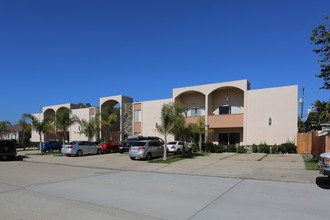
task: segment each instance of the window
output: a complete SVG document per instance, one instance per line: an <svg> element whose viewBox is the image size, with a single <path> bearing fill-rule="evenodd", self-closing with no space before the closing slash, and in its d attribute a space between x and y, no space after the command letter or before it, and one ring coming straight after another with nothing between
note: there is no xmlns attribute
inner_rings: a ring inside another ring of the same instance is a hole
<svg viewBox="0 0 330 220"><path fill-rule="evenodd" d="M188 108L187 111L187 115L188 117L193 116L204 116L205 114L205 107L190 107L192 108Z"/></svg>
<svg viewBox="0 0 330 220"><path fill-rule="evenodd" d="M222 105L224 106L219 106L219 115L226 114L240 114L241 112L241 105Z"/></svg>
<svg viewBox="0 0 330 220"><path fill-rule="evenodd" d="M218 140L219 144L226 145L239 145L240 143L240 133L219 133Z"/></svg>
<svg viewBox="0 0 330 220"><path fill-rule="evenodd" d="M134 122L141 122L142 118L141 110L134 110Z"/></svg>

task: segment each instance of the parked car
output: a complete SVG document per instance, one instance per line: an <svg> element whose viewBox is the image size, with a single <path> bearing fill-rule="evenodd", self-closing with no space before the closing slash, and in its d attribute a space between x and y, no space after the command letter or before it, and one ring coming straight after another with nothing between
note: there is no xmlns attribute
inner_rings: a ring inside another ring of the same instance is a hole
<svg viewBox="0 0 330 220"><path fill-rule="evenodd" d="M130 159L135 160L136 158L141 159L145 158L145 159L149 160L153 158L154 157L161 157L163 154L164 148L165 147L158 142L159 141L151 140L142 140L136 142L131 146L130 146L128 154L129 154Z"/></svg>
<svg viewBox="0 0 330 220"><path fill-rule="evenodd" d="M119 141L112 140L108 141L104 141L98 145L101 146L103 150L103 152L110 153L119 152L120 141L119 143Z"/></svg>
<svg viewBox="0 0 330 220"><path fill-rule="evenodd" d="M167 145L167 149L169 153L182 154L183 150L184 147L185 151L185 152L190 153L191 149L190 146L182 142L178 141L171 141L173 142L168 142Z"/></svg>
<svg viewBox="0 0 330 220"><path fill-rule="evenodd" d="M324 174L322 175L327 175L330 181L330 152L328 152L326 153L321 154L319 160L318 165L320 169L320 173Z"/></svg>
<svg viewBox="0 0 330 220"><path fill-rule="evenodd" d="M129 146L128 142L121 142L119 146L119 152L122 153L130 151L129 150Z"/></svg>
<svg viewBox="0 0 330 220"><path fill-rule="evenodd" d="M0 140L0 159L6 157L12 159L14 159L15 158L17 153L16 151L16 147L13 141L9 140Z"/></svg>
<svg viewBox="0 0 330 220"><path fill-rule="evenodd" d="M65 154L69 156L74 155L79 156L91 154L101 154L102 152L102 147L91 142L87 141L73 141L66 145L62 145L61 153Z"/></svg>
<svg viewBox="0 0 330 220"><path fill-rule="evenodd" d="M58 141L54 140L53 141L49 141L43 142L42 147L42 151L45 152L47 151L52 152L55 150L59 150L61 152L62 143ZM38 146L39 151L40 150L40 146Z"/></svg>

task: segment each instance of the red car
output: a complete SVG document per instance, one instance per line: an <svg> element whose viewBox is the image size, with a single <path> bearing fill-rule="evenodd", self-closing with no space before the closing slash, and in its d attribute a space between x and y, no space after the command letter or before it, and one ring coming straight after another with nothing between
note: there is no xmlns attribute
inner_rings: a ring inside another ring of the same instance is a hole
<svg viewBox="0 0 330 220"><path fill-rule="evenodd" d="M119 143L119 141L111 140L109 141L104 141L98 145L101 146L103 148L103 152L108 153L119 152L120 141Z"/></svg>

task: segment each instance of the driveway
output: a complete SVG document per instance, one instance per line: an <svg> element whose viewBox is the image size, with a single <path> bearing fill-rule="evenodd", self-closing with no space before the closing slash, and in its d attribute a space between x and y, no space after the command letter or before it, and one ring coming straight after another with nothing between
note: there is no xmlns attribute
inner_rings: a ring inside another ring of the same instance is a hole
<svg viewBox="0 0 330 220"><path fill-rule="evenodd" d="M23 161L30 162L54 164L107 169L111 170L132 171L154 172L159 173L186 174L204 176L227 177L258 180L269 180L290 182L311 183L315 183L317 178L322 176L316 171L310 171L305 169L305 165L302 156L298 154L287 154L269 155L260 161L257 161L266 155L264 154L235 154L231 153L213 154L187 159L169 164L148 163L147 161L141 160L131 161L127 154L122 154L116 153L112 154L93 155L80 157L73 157L46 155L42 156L36 155L30 155ZM25 154L21 152L19 154Z"/></svg>

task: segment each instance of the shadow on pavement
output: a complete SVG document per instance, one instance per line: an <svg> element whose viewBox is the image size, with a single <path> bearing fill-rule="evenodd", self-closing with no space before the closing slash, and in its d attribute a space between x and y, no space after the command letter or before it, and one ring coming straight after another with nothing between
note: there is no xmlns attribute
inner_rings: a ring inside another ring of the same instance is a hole
<svg viewBox="0 0 330 220"><path fill-rule="evenodd" d="M28 156L22 155L18 155L14 158L5 157L0 159L0 162L4 162L17 161L23 161L24 158L28 158Z"/></svg>
<svg viewBox="0 0 330 220"><path fill-rule="evenodd" d="M330 181L328 177L318 177L317 176L316 181L317 186L323 189L329 190L330 188Z"/></svg>

